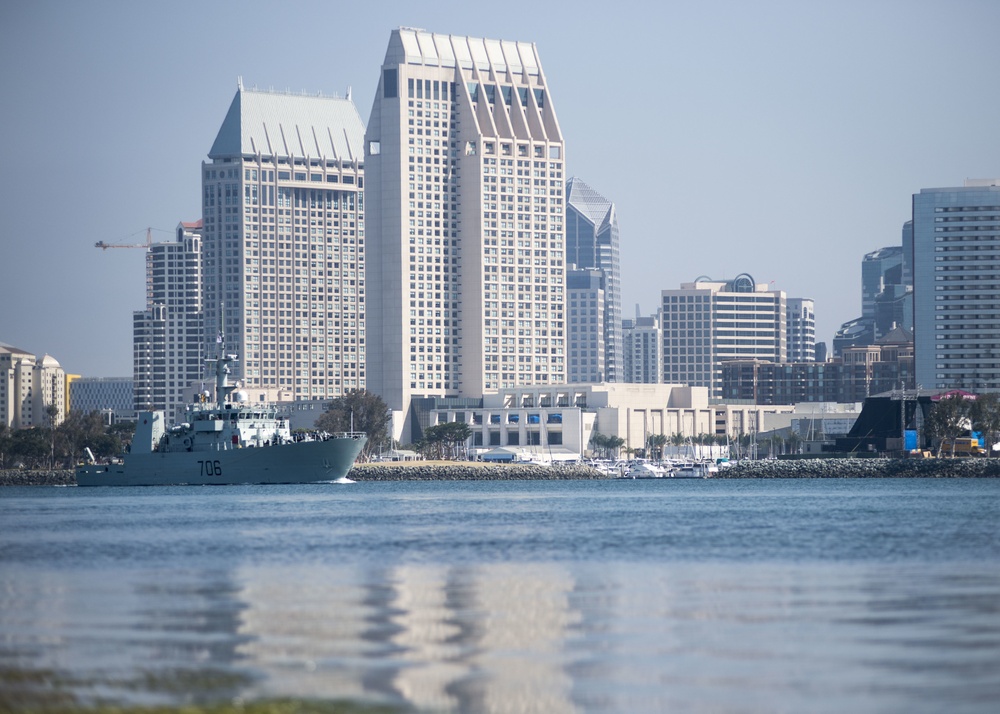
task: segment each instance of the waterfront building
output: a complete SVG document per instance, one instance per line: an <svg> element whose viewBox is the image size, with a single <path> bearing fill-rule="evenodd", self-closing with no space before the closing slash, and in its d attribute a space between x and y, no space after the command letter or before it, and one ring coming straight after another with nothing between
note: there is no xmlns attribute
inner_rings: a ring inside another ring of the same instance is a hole
<svg viewBox="0 0 1000 714"><path fill-rule="evenodd" d="M127 387L134 400L128 410L163 410L172 420L187 403L185 393L189 386L204 378L204 361L202 323L202 221L178 223L173 240L151 244L146 253L146 308L133 313L133 377ZM94 407L105 410L108 406Z"/></svg>
<svg viewBox="0 0 1000 714"><path fill-rule="evenodd" d="M722 399L767 405L828 402L849 403L862 401L868 396L897 389L915 387L913 334L902 328L897 328L873 344L844 348L841 356L829 362L788 362L779 364L760 360L733 360L722 365Z"/></svg>
<svg viewBox="0 0 1000 714"><path fill-rule="evenodd" d="M0 423L12 429L18 429L39 426L45 427L61 424L66 412L66 374L58 362L48 354L38 357L18 348L0 343ZM55 407L55 413L50 416L49 407Z"/></svg>
<svg viewBox="0 0 1000 714"><path fill-rule="evenodd" d="M842 366L840 362L793 362L777 363L755 359L726 361L722 365L722 400L760 404L791 404L813 402L838 402L840 397Z"/></svg>
<svg viewBox="0 0 1000 714"><path fill-rule="evenodd" d="M630 383L660 383L663 375L663 340L659 313L649 316L638 316L638 306L636 317L623 320L622 324L623 346L623 371L624 381Z"/></svg>
<svg viewBox="0 0 1000 714"><path fill-rule="evenodd" d="M863 402L846 403L834 402L814 402L795 404L791 412L768 413L764 416L762 433L757 435L757 454L762 456L773 451L770 436L782 437L778 446L782 453L812 454L817 455L836 450L836 440L847 436L861 413Z"/></svg>
<svg viewBox="0 0 1000 714"><path fill-rule="evenodd" d="M973 390L1000 387L1000 286L997 279L1000 274L1000 179L969 180L961 187L923 189L912 197L914 328L917 383L926 389L966 387Z"/></svg>
<svg viewBox="0 0 1000 714"><path fill-rule="evenodd" d="M134 379L130 377L77 377L70 382L69 387L68 411L76 411L86 413L97 411L110 415L115 419L134 420L135 416L134 395Z"/></svg>
<svg viewBox="0 0 1000 714"><path fill-rule="evenodd" d="M365 385L365 263L363 123L351 98L252 90L240 85L202 169L203 203L202 253L205 357L216 355L219 335L224 332L226 349L241 358L234 371L252 402L331 398Z"/></svg>
<svg viewBox="0 0 1000 714"><path fill-rule="evenodd" d="M581 269L595 269L602 272L604 300L599 306L604 329L599 345L604 354L600 356L604 364L602 381L612 382L627 381L624 376L623 353L620 251L619 231L615 204L602 196L577 177L568 179L566 186L566 263ZM572 366L572 354L570 354L569 381L574 382ZM570 321L570 340L572 341L572 321Z"/></svg>
<svg viewBox="0 0 1000 714"><path fill-rule="evenodd" d="M606 273L598 269L569 269L567 273L567 327L568 361L567 373L569 383L599 383L607 380L606 324Z"/></svg>
<svg viewBox="0 0 1000 714"><path fill-rule="evenodd" d="M438 34L403 27L391 33L366 133L367 250L368 388L382 397L393 411L395 437L409 440L410 399L427 396L477 396L509 386L565 383L565 209L564 144L548 84L534 44Z"/></svg>
<svg viewBox="0 0 1000 714"><path fill-rule="evenodd" d="M807 298L788 298L786 302L786 360L790 362L808 362L815 361L815 309L814 300Z"/></svg>
<svg viewBox="0 0 1000 714"><path fill-rule="evenodd" d="M663 382L708 387L710 395L717 398L722 396L722 363L727 361L753 359L784 363L786 355L786 297L784 291L772 290L768 284L757 284L749 274L742 274L731 280L717 282L703 276L692 283L682 284L679 289L662 291L663 351Z"/></svg>
<svg viewBox="0 0 1000 714"><path fill-rule="evenodd" d="M705 435L719 436L721 441L760 431L767 414L793 411L792 407L780 405L720 404L710 400L707 388L673 384L602 383L519 387L500 390L477 399L458 400L436 399L415 400L423 427L450 422L462 422L471 426L470 455L482 455L496 448L510 449L521 460L547 461L574 460L588 453L593 433L623 438L622 455L644 447L652 434L689 439Z"/></svg>

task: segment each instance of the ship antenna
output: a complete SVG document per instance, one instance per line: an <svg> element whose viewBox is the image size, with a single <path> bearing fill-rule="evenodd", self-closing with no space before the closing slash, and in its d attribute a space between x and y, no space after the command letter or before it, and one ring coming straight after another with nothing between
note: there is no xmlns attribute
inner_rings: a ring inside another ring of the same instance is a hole
<svg viewBox="0 0 1000 714"><path fill-rule="evenodd" d="M237 359L236 355L227 355L225 351L225 325L224 320L225 304L224 302L220 304L220 327L217 337L217 344L219 348L218 358L206 360L215 363L216 389L217 406L221 409L225 409L225 401L228 394L234 387L230 387L227 378L230 373L229 364Z"/></svg>

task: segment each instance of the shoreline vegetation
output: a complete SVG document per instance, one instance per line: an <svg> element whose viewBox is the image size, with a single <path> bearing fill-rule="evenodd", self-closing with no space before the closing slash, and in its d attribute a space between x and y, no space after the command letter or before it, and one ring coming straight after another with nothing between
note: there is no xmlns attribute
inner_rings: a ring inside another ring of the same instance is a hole
<svg viewBox="0 0 1000 714"><path fill-rule="evenodd" d="M713 478L730 479L837 478L1000 478L1000 459L972 458L906 459L872 458L835 458L831 459L774 460L742 461L723 468ZM389 462L356 464L347 477L354 481L461 480L598 480L614 478L586 465L556 466L551 467L527 464L499 464L478 462L435 461ZM0 470L0 486L72 486L77 483L73 469L52 470Z"/></svg>

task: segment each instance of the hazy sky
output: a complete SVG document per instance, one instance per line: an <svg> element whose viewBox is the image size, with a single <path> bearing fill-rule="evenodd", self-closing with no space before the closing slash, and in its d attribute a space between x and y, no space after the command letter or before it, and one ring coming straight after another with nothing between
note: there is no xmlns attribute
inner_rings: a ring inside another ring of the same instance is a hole
<svg viewBox="0 0 1000 714"><path fill-rule="evenodd" d="M390 32L395 27L536 43L566 142L566 169L617 204L622 244L624 315L654 312L661 291L703 275L724 279L745 272L794 296L816 299L818 340L830 341L839 324L860 314L860 260L866 252L897 243L915 191L1000 175L1000 67L997 62L1000 3L993 0L778 2L472 2L100 2L6 1L0 5L0 125L6 145L0 161L0 342L56 357L67 371L90 376L131 376L131 312L144 308L144 251L95 249L94 242L143 242L147 226L162 240L180 221L200 218L200 170L242 76L245 86L344 95L350 87L362 118L367 120Z"/></svg>

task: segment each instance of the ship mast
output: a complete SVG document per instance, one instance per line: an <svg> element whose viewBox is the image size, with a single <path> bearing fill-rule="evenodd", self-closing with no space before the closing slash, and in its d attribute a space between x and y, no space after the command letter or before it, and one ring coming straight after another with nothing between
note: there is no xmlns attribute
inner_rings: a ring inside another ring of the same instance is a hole
<svg viewBox="0 0 1000 714"><path fill-rule="evenodd" d="M216 394L217 406L221 409L225 408L225 404L229 394L236 389L236 385L230 385L227 378L231 372L230 365L238 360L238 356L234 354L226 354L226 350L224 317L225 303L220 304L220 328L217 338L219 353L218 357L206 359L206 363L214 363L214 368L216 380Z"/></svg>

